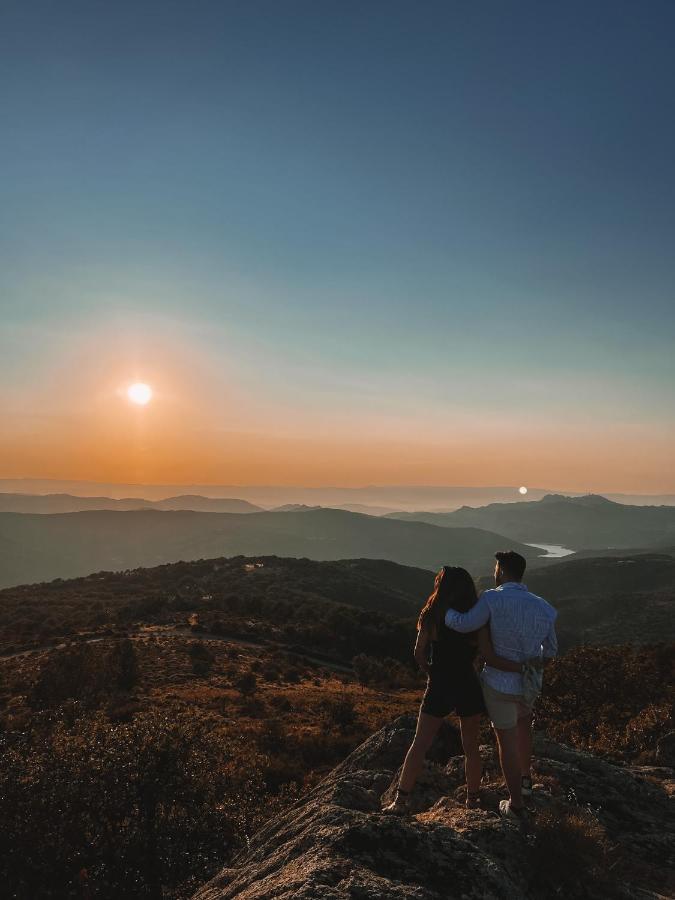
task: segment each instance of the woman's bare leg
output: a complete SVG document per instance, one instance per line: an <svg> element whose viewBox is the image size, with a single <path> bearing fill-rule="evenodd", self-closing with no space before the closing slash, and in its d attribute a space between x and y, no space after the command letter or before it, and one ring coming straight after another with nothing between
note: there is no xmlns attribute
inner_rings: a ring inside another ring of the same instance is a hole
<svg viewBox="0 0 675 900"><path fill-rule="evenodd" d="M477 714L472 716L460 718L461 736L465 759L465 772L468 794L475 794L479 793L482 773L482 763L479 750L479 741L481 714Z"/></svg>
<svg viewBox="0 0 675 900"><path fill-rule="evenodd" d="M398 786L401 791L408 793L412 790L420 773L427 753L440 726L442 721L440 717L432 716L420 711L419 715L416 732L413 742L406 756Z"/></svg>

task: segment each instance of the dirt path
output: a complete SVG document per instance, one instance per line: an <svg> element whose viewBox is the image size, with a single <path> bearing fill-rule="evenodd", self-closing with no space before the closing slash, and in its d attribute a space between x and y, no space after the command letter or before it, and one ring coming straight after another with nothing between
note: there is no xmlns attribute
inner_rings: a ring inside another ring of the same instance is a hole
<svg viewBox="0 0 675 900"><path fill-rule="evenodd" d="M227 643L255 649L279 650L289 652L288 648L282 644L273 644L246 640L236 637L225 635L217 635L210 633L193 632L188 626L175 627L171 626L151 625L137 627L126 632L125 636L135 638L147 636L169 638L191 638L198 640ZM0 660L9 660L21 658L48 650L63 649L67 646L66 640L56 644L46 644L30 649L8 653L0 653ZM350 666L305 653L298 653L298 655L318 665L336 672L353 675L353 670ZM93 636L77 642L90 644L104 641L108 639L115 639L115 634Z"/></svg>

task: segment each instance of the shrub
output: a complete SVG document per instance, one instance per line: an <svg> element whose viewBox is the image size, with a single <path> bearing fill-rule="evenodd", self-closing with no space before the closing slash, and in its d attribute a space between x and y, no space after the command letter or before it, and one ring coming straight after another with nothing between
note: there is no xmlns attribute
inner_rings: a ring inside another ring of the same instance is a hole
<svg viewBox="0 0 675 900"><path fill-rule="evenodd" d="M357 714L354 702L350 696L344 696L334 700L328 699L323 705L323 710L325 719L328 726L335 728L341 728L348 729L353 726L357 719Z"/></svg>
<svg viewBox="0 0 675 900"><path fill-rule="evenodd" d="M62 650L54 650L47 655L28 694L28 703L35 709L54 709L67 700L77 700L92 708L101 698L119 691L130 691L138 684L139 670L135 647L129 637L122 637L111 644L78 642L70 644Z"/></svg>
<svg viewBox="0 0 675 900"><path fill-rule="evenodd" d="M109 665L115 685L119 690L130 691L139 683L139 672L137 656L133 643L129 638L124 638L115 642L109 658Z"/></svg>
<svg viewBox="0 0 675 900"><path fill-rule="evenodd" d="M591 883L597 889L602 887L602 896L612 897L611 886L607 876L607 861L609 846L604 829L590 811L580 807L569 810L557 804L539 813L528 845L529 849L528 869L530 873L531 885L538 897L546 898L587 896L587 888Z"/></svg>
<svg viewBox="0 0 675 900"><path fill-rule="evenodd" d="M620 646L596 647L586 646L575 648L553 662L546 670L543 696L536 709L537 720L553 739L573 744L579 748L620 760L639 760L644 763L654 763L657 740L672 729L672 701L669 695L675 645L657 645L650 647Z"/></svg>
<svg viewBox="0 0 675 900"><path fill-rule="evenodd" d="M244 697L251 696L257 691L257 679L255 673L251 671L249 671L240 675L236 681L235 686Z"/></svg>
<svg viewBox="0 0 675 900"><path fill-rule="evenodd" d="M203 641L197 641L190 644L188 652L192 665L193 673L198 676L203 677L207 676L211 671L215 658Z"/></svg>
<svg viewBox="0 0 675 900"><path fill-rule="evenodd" d="M203 713L160 710L138 714L130 722L112 723L101 713L79 715L75 720L59 711L51 715L50 726L33 746L15 736L0 736L0 877L20 897L54 896L53 887L58 885L58 896L82 896L79 873L86 868L100 897L161 896L160 885L179 885L197 877L201 880L217 870L264 816L262 767L266 761L239 740L228 737L216 718ZM245 769L237 764L246 755Z"/></svg>
<svg viewBox="0 0 675 900"><path fill-rule="evenodd" d="M362 653L353 658L352 665L359 683L365 686L371 685L384 689L394 689L405 687L414 686L416 682L413 673L396 660L389 658L375 658Z"/></svg>

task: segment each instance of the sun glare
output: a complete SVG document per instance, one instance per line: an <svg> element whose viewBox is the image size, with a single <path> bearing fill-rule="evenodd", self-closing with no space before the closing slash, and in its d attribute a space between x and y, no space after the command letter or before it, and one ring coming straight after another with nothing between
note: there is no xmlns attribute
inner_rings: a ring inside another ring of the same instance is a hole
<svg viewBox="0 0 675 900"><path fill-rule="evenodd" d="M152 398L153 393L151 387L145 383L137 382L130 386L127 391L127 395L130 401L141 406L147 405Z"/></svg>

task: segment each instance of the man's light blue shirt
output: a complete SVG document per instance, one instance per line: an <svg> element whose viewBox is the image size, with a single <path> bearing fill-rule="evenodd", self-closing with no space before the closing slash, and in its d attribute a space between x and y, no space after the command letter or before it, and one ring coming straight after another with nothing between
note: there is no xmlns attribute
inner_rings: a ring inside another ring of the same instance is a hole
<svg viewBox="0 0 675 900"><path fill-rule="evenodd" d="M524 584L517 582L508 582L494 589L486 590L473 608L464 614L449 608L445 618L446 626L460 632L467 633L478 629L489 622L493 646L496 654L512 661L521 662L537 657L554 657L557 653L557 639L555 630L556 610L542 598L528 591ZM522 677L520 673L502 671L486 665L483 670L483 680L494 689L503 693L518 695L522 694Z"/></svg>

